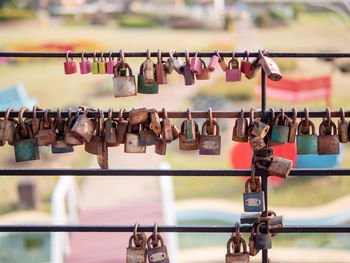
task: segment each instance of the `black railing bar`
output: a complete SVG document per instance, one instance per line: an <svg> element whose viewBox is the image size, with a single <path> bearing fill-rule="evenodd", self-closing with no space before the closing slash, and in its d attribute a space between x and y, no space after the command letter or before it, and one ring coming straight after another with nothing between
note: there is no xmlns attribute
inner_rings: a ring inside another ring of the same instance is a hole
<svg viewBox="0 0 350 263"><path fill-rule="evenodd" d="M287 58L328 58L345 58L350 57L350 53L344 52L340 53L332 52L269 52L268 56L272 57ZM66 58L66 52L0 52L0 57L20 57L43 58ZM146 57L147 53L145 52L124 52L124 57ZM200 57L210 57L216 54L215 52L199 52L198 55ZM71 52L68 57L73 57L80 58L83 52ZM220 56L225 57L232 57L232 51L228 52L219 52ZM236 52L235 55L237 57L246 57L246 52ZM176 52L174 56L185 57L185 52L181 51ZM84 54L84 57L93 57L95 52L88 52ZM258 52L249 52L249 57L256 57L259 55ZM114 52L110 55L113 57L120 57L120 52ZM162 57L169 57L169 52L162 52ZM155 52L151 52L151 57L157 57L159 53ZM106 51L103 56L107 58L110 56L109 51ZM101 51L96 53L96 57L101 57ZM189 52L190 57L195 56L195 52Z"/></svg>
<svg viewBox="0 0 350 263"><path fill-rule="evenodd" d="M213 111L213 118L238 118L242 112L239 111ZM187 118L187 111L168 111L168 118ZM208 118L208 111L194 111L190 113L192 118ZM309 111L309 118L322 118L326 116L326 111ZM91 118L95 118L100 116L98 111L92 111L87 113L87 117ZM33 111L25 111L23 115L26 118L33 118ZM341 114L340 111L331 111L331 117L340 117ZM304 111L297 111L297 117L300 118L306 117ZM19 111L12 111L9 116L14 118L18 117ZM57 117L57 111L49 111L48 114L49 117ZM254 116L258 118L262 116L263 112L259 110L259 111L254 112ZM44 111L37 111L36 116L39 118L44 117ZM68 111L62 111L61 113L63 118L68 118ZM113 111L113 118L119 118L119 111ZM294 112L290 111L285 111L285 114L290 117L292 117ZM250 112L245 110L244 115L245 118L249 118ZM125 111L122 115L126 118L129 117L129 111ZM6 112L7 111L0 111L0 117L4 117ZM350 111L344 111L346 117L350 117ZM107 109L104 113L105 118L109 117ZM158 113L161 118L163 117L161 108ZM72 116L76 115L75 109L72 113ZM280 112L278 109L274 114L279 114ZM270 114L268 110L266 114Z"/></svg>
<svg viewBox="0 0 350 263"><path fill-rule="evenodd" d="M134 228L134 225L0 225L0 232L133 232ZM270 232L275 233L350 233L350 226L285 226L281 228L270 229ZM235 226L158 226L158 232L196 233L231 233L235 232ZM141 226L138 227L138 231L143 232L154 232L154 226ZM251 226L240 226L240 232L247 233L251 233Z"/></svg>
<svg viewBox="0 0 350 263"><path fill-rule="evenodd" d="M191 169L187 170L181 169L0 169L0 176L16 176L20 175L37 176L95 176L99 175L104 176L215 176L219 177L234 176L251 176L251 169L227 169L213 170L207 169L199 170ZM350 176L350 169L330 169L326 168L314 169L306 169L296 168L291 171L289 176ZM256 176L268 176L262 171L256 170Z"/></svg>

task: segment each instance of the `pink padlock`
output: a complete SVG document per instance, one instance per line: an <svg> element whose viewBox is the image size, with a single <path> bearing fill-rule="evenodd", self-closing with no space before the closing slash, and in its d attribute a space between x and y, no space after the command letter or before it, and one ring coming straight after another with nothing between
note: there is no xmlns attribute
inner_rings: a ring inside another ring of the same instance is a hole
<svg viewBox="0 0 350 263"><path fill-rule="evenodd" d="M73 60L73 56L71 59L71 61L68 60L69 56L69 53L71 53L71 50L68 50L66 54L66 61L64 63L64 70L66 75L68 75L73 74L77 72L77 68L76 61Z"/></svg>
<svg viewBox="0 0 350 263"><path fill-rule="evenodd" d="M190 71L191 71L195 74L200 74L202 69L202 64L199 58L198 59L198 55L199 51L197 50L194 57L191 58L190 65Z"/></svg>
<svg viewBox="0 0 350 263"><path fill-rule="evenodd" d="M110 51L109 54L109 60L110 61L106 62L106 73L109 74L114 74L114 67L116 64L113 57L112 56L112 51Z"/></svg>
<svg viewBox="0 0 350 263"><path fill-rule="evenodd" d="M216 54L212 56L208 66L208 70L211 72L213 72L216 68L218 61L219 63L220 57L218 50L215 50L215 52Z"/></svg>
<svg viewBox="0 0 350 263"><path fill-rule="evenodd" d="M249 52L247 51L245 51L246 55L246 60L241 59L241 72L245 74L245 75L249 75L251 72L251 62L249 60Z"/></svg>
<svg viewBox="0 0 350 263"><path fill-rule="evenodd" d="M91 63L88 59L87 57L85 61L84 60L84 54L86 53L85 49L82 53L81 58L81 62L79 62L80 72L82 74L86 74L91 73Z"/></svg>
<svg viewBox="0 0 350 263"><path fill-rule="evenodd" d="M229 61L227 70L226 71L226 81L228 82L232 82L241 81L241 71L239 67L239 61L235 58L234 54L235 54L233 51L233 55L231 60Z"/></svg>

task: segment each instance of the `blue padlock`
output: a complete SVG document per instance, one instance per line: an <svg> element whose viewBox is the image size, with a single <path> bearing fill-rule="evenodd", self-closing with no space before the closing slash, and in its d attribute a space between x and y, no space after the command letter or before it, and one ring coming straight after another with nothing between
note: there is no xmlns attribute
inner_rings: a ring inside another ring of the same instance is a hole
<svg viewBox="0 0 350 263"><path fill-rule="evenodd" d="M256 188L254 192L253 191L249 192L248 189L248 183L252 189L251 185L253 181L254 180L250 178L246 181L245 186L245 193L243 193L244 209L245 212L262 212L264 209L264 194L261 189L261 185L259 180L258 179L254 179L256 185Z"/></svg>

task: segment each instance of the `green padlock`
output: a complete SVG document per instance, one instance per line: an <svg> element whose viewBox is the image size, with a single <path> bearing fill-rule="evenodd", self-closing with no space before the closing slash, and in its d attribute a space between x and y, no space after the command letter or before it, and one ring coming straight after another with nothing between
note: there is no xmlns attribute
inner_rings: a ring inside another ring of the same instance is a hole
<svg viewBox="0 0 350 263"><path fill-rule="evenodd" d="M15 130L16 141L14 145L15 156L16 162L21 162L33 160L39 160L40 156L38 144L37 139L33 138L33 134L30 127L29 128L27 124L24 124L28 133L29 137L30 138L24 138L20 136L21 125L16 126L16 132Z"/></svg>
<svg viewBox="0 0 350 263"><path fill-rule="evenodd" d="M270 146L280 145L288 142L289 134L289 127L290 119L285 115L283 111L281 113L277 115L274 121L274 123L272 127L272 131L270 143Z"/></svg>
<svg viewBox="0 0 350 263"><path fill-rule="evenodd" d="M138 76L138 93L149 94L157 94L158 92L158 85L155 77L153 81L148 81L148 83L145 83L144 66L145 62L141 64L140 68L140 72Z"/></svg>
<svg viewBox="0 0 350 263"><path fill-rule="evenodd" d="M96 59L96 56L97 52L95 49L93 57L93 62L91 64L91 70L92 74L99 74L99 63Z"/></svg>
<svg viewBox="0 0 350 263"><path fill-rule="evenodd" d="M308 120L303 120L299 123L298 127L297 146L297 155L313 154L317 154L318 152L318 137L316 133L315 132L315 127L313 123L309 120L307 119ZM312 134L309 134L310 130L310 125L312 129Z"/></svg>

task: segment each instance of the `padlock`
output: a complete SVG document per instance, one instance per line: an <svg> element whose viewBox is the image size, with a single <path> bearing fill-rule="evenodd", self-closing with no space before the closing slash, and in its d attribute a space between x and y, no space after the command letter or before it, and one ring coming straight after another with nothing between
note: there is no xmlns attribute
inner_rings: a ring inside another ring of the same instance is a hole
<svg viewBox="0 0 350 263"><path fill-rule="evenodd" d="M272 127L272 130L270 142L270 146L272 146L284 144L288 142L290 129L289 127L290 119L286 116L282 110L282 113L278 114L274 120L274 123Z"/></svg>
<svg viewBox="0 0 350 263"><path fill-rule="evenodd" d="M321 123L319 128L318 145L318 154L321 155L326 155L339 154L339 137L337 134L337 130L336 126L334 122L330 120L329 121L329 122L326 120ZM325 128L323 128L327 126L332 128L333 134L331 133L325 133Z"/></svg>
<svg viewBox="0 0 350 263"><path fill-rule="evenodd" d="M248 121L245 117L244 119L244 109L242 109L240 114L239 118L236 119L235 124L233 130L232 140L234 141L241 142L248 142Z"/></svg>
<svg viewBox="0 0 350 263"><path fill-rule="evenodd" d="M109 61L106 61L106 73L109 74L114 74L114 68L116 64L116 62L115 62L113 57L112 56L112 51L110 51L109 54Z"/></svg>
<svg viewBox="0 0 350 263"><path fill-rule="evenodd" d="M166 155L167 144L166 142L162 140L158 140L156 145L155 148L155 153L159 154L160 155Z"/></svg>
<svg viewBox="0 0 350 263"><path fill-rule="evenodd" d="M108 149L107 144L104 137L102 137L102 143L103 141L102 150L102 154L98 155L97 156L97 160L98 164L101 169L107 169L109 168L108 155Z"/></svg>
<svg viewBox="0 0 350 263"><path fill-rule="evenodd" d="M306 120L302 120L299 124L298 126L297 145L297 153L298 155L311 154L317 154L318 150L318 139L316 134L315 133L315 127L313 123L309 120L309 122L308 120L309 126L306 126L307 124ZM302 131L302 127L306 128L308 130L307 134ZM312 130L312 134L309 134L310 128L311 125Z"/></svg>
<svg viewBox="0 0 350 263"><path fill-rule="evenodd" d="M245 212L260 212L264 210L264 194L261 190L261 186L260 181L256 178L254 179L256 184L257 188L255 192L249 192L248 189L248 185L251 185L251 182L253 182L253 178L250 178L246 181L245 186L245 193L243 193L244 209ZM255 174L255 168L252 168L252 172L253 174L253 170Z"/></svg>
<svg viewBox="0 0 350 263"><path fill-rule="evenodd" d="M189 57L189 52L187 48L185 51L186 62L183 68L183 72L185 83L185 85L193 85L195 82L195 77L194 72L190 70Z"/></svg>
<svg viewBox="0 0 350 263"><path fill-rule="evenodd" d="M249 142L251 147L253 151L253 152L257 152L261 150L265 147L266 147L266 143L265 143L264 139L258 136L253 137L253 136L250 135L249 138Z"/></svg>
<svg viewBox="0 0 350 263"><path fill-rule="evenodd" d="M227 64L223 57L221 57L218 50L217 49L216 54L220 57L219 61L220 69L221 67L222 71L226 72L227 68Z"/></svg>
<svg viewBox="0 0 350 263"><path fill-rule="evenodd" d="M162 141L165 143L169 143L173 141L173 137L172 126L170 119L168 117L167 112L164 107L162 110L163 116L163 118L161 122L161 128L162 132L161 133Z"/></svg>
<svg viewBox="0 0 350 263"><path fill-rule="evenodd" d="M137 95L137 91L136 86L135 77L132 73L132 70L128 63L118 63L114 68L113 86L114 86L114 98L121 97L133 96ZM122 76L122 74L121 73L124 67L128 70L129 75L127 76Z"/></svg>
<svg viewBox="0 0 350 263"><path fill-rule="evenodd" d="M340 120L338 120L338 127L339 141L342 143L348 143L349 141L349 125L348 121L345 120L345 116L343 108L340 108L340 112L341 116ZM1 139L1 135L0 137Z"/></svg>
<svg viewBox="0 0 350 263"><path fill-rule="evenodd" d="M148 108L142 107L144 108L132 109L129 113L129 122L132 126L133 125L141 123L144 123L148 122L149 116L149 110L146 109Z"/></svg>
<svg viewBox="0 0 350 263"><path fill-rule="evenodd" d="M82 74L87 74L91 73L91 63L89 59L87 57L85 61L84 59L84 54L86 53L85 49L82 53L81 58L81 62L79 62L80 72Z"/></svg>
<svg viewBox="0 0 350 263"><path fill-rule="evenodd" d="M270 126L267 124L257 119L254 119L250 124L250 134L258 137L263 138L267 135L270 129Z"/></svg>
<svg viewBox="0 0 350 263"><path fill-rule="evenodd" d="M157 135L160 135L162 131L161 126L160 119L158 114L156 110L152 109L150 112L150 122L149 126L152 131Z"/></svg>
<svg viewBox="0 0 350 263"><path fill-rule="evenodd" d="M241 71L239 67L239 63L237 59L235 57L234 59L234 54L233 57L230 61L229 60L228 67L226 70L226 82L232 82L241 81Z"/></svg>
<svg viewBox="0 0 350 263"><path fill-rule="evenodd" d="M208 65L208 69L211 73L212 72L215 70L218 63L220 59L220 55L218 54L218 50L215 50L216 54L212 56Z"/></svg>
<svg viewBox="0 0 350 263"><path fill-rule="evenodd" d="M129 123L128 127L128 131L125 136L124 152L127 153L145 153L146 151L146 146L142 146L141 144L140 133L139 135L140 130L137 132L133 133L131 129L132 124L131 126Z"/></svg>
<svg viewBox="0 0 350 263"><path fill-rule="evenodd" d="M180 57L174 57L174 55L176 52L176 50L173 50L169 51L169 57L167 61L167 66L169 74L173 73L172 72L172 70L174 70L179 74L183 74L184 70L184 66L182 62Z"/></svg>
<svg viewBox="0 0 350 263"><path fill-rule="evenodd" d="M240 223L243 224L252 224L259 223L260 221L260 213L242 213L240 217Z"/></svg>
<svg viewBox="0 0 350 263"><path fill-rule="evenodd" d="M5 142L12 143L14 140L15 130L16 126L15 122L9 119L9 116L10 112L14 110L13 108L8 108L5 114L4 120L0 120L0 142L1 140L4 144Z"/></svg>
<svg viewBox="0 0 350 263"><path fill-rule="evenodd" d="M285 179L287 178L291 170L293 165L293 161L288 159L276 156L275 155L272 159L271 163L267 170L270 176L276 176Z"/></svg>
<svg viewBox="0 0 350 263"><path fill-rule="evenodd" d="M245 75L247 79L251 79L255 78L258 72L261 67L260 60L260 56L258 55L254 60L251 65L250 72L249 74L245 74Z"/></svg>
<svg viewBox="0 0 350 263"><path fill-rule="evenodd" d="M87 119L87 114L88 112L94 110L90 108L87 108L84 112L83 114L78 115L78 116L71 130L72 134L76 137L83 142L87 143L91 141L93 134L95 130L95 124L88 117Z"/></svg>
<svg viewBox="0 0 350 263"><path fill-rule="evenodd" d="M97 50L94 51L93 60L91 64L91 70L92 74L99 74L99 64L97 60L96 59Z"/></svg>
<svg viewBox="0 0 350 263"><path fill-rule="evenodd" d="M73 134L71 130L73 126L75 123L80 111L80 109L79 109L76 115L69 118L64 128L64 133L65 137L64 140L66 144L71 145L82 145L83 143L83 141L82 141L75 136Z"/></svg>
<svg viewBox="0 0 350 263"><path fill-rule="evenodd" d="M77 72L77 68L76 61L73 60L73 56L69 62L69 53L71 53L71 52L69 49L66 53L66 61L64 63L64 71L66 75L68 75L73 74Z"/></svg>
<svg viewBox="0 0 350 263"><path fill-rule="evenodd" d="M39 160L40 158L39 147L37 141L33 136L31 129L28 124L24 124L26 128L26 130L29 136L28 138L21 137L20 133L21 127L21 125L17 125L16 129L15 130L15 136L16 140L14 144L15 158L16 162L21 162L35 160Z"/></svg>
<svg viewBox="0 0 350 263"><path fill-rule="evenodd" d="M99 59L98 66L99 74L106 74L106 60L104 56L104 49L101 53L101 55Z"/></svg>
<svg viewBox="0 0 350 263"><path fill-rule="evenodd" d="M164 243L163 239L158 233L156 238L157 242L157 243L152 242L152 246L151 243L151 239L153 240L155 239L154 235L151 235L147 240L147 250L148 262L151 263L170 263L169 259L167 249ZM159 244L160 241L160 246Z"/></svg>
<svg viewBox="0 0 350 263"><path fill-rule="evenodd" d="M46 146L55 145L56 143L56 129L52 120L46 117L45 117L43 121L40 123L40 127L37 136L38 146ZM47 110L45 113L45 116L47 116Z"/></svg>
<svg viewBox="0 0 350 263"><path fill-rule="evenodd" d="M270 225L271 229L280 228L282 228L284 225L284 219L282 215L280 216L275 216L275 217L272 221L271 219ZM272 235L270 236L274 237L278 235L278 233L275 232L270 234Z"/></svg>
<svg viewBox="0 0 350 263"><path fill-rule="evenodd" d="M241 59L241 72L245 74L245 75L249 75L251 72L251 65L252 65L250 61L249 60L249 53L248 51L244 52L246 53L246 60Z"/></svg>
<svg viewBox="0 0 350 263"><path fill-rule="evenodd" d="M210 78L210 72L208 68L207 68L205 63L204 60L200 59L201 66L202 68L201 67L201 72L197 74L196 75L196 79L199 80L209 80Z"/></svg>
<svg viewBox="0 0 350 263"><path fill-rule="evenodd" d="M126 252L126 262L129 263L146 263L146 255L147 251L146 246L146 241L141 234L137 234L139 239L140 239L140 243L138 244L136 244L135 236L133 234L130 238L129 241L129 245ZM135 246L132 246L132 242L134 241Z"/></svg>
<svg viewBox="0 0 350 263"><path fill-rule="evenodd" d="M65 137L64 133L60 133L56 134L56 144L51 146L52 153L55 154L65 153L74 152L74 148L73 145L67 144L65 141Z"/></svg>
<svg viewBox="0 0 350 263"><path fill-rule="evenodd" d="M141 68L142 66L142 70L144 77L144 84L150 86L154 84L155 80L155 66L153 61L152 61L149 49L147 49L147 56L146 60L142 63Z"/></svg>
<svg viewBox="0 0 350 263"><path fill-rule="evenodd" d="M200 58L198 58L198 55L199 51L197 50L194 57L191 58L190 63L190 70L195 74L200 74L202 69L202 64L200 60Z"/></svg>
<svg viewBox="0 0 350 263"><path fill-rule="evenodd" d="M291 122L289 124L289 128L288 143L295 143L298 126L297 121L297 113L296 108L293 107L293 118Z"/></svg>
<svg viewBox="0 0 350 263"><path fill-rule="evenodd" d="M278 81L282 79L282 75L278 66L272 59L264 55L264 52L266 55L267 51L263 52L264 51L259 50L260 59L259 61L266 75L270 80L274 81Z"/></svg>
<svg viewBox="0 0 350 263"><path fill-rule="evenodd" d="M42 118L37 118L37 111L45 111L37 105L34 105L33 108L33 115L32 119L28 120L26 120L26 124L27 123L32 127L33 137L36 138L40 127L41 119Z"/></svg>
<svg viewBox="0 0 350 263"><path fill-rule="evenodd" d="M119 146L119 144L117 140L116 124L112 116L113 112L112 108L110 108L108 112L108 119L104 121L104 132L106 143L108 147L114 147Z"/></svg>
<svg viewBox="0 0 350 263"><path fill-rule="evenodd" d="M200 137L200 141L199 154L202 155L220 155L221 145L221 136L220 136L218 123L214 120L212 120L212 124L211 124L209 120L208 120L203 124L202 129L202 134ZM213 134L206 134L206 128L208 125L214 125L216 128L216 132Z"/></svg>
<svg viewBox="0 0 350 263"><path fill-rule="evenodd" d="M171 127L172 135L172 139L173 141L179 138L179 133L180 133L178 129L175 124L172 124Z"/></svg>
<svg viewBox="0 0 350 263"><path fill-rule="evenodd" d="M256 236L256 229L257 223L261 223L259 222L257 222L252 225L251 231L251 235L249 237L249 244L248 242L249 250L249 255L251 256L255 256L261 251L256 249L256 244L255 240Z"/></svg>
<svg viewBox="0 0 350 263"><path fill-rule="evenodd" d="M102 155L103 149L104 144L102 136L104 123L104 117L103 112L101 109L99 109L100 115L98 119L99 120L96 120L97 125L95 131L96 129L94 136L93 134L91 138L89 141L85 141L85 151L91 154L98 155Z"/></svg>
<svg viewBox="0 0 350 263"><path fill-rule="evenodd" d="M142 146L146 146L157 145L158 141L158 136L150 129L148 129L144 127L142 127L139 133L140 135L140 143Z"/></svg>
<svg viewBox="0 0 350 263"><path fill-rule="evenodd" d="M232 246L236 247L237 245L233 243L237 242L236 239L237 239L236 236L234 236L230 238L227 243L227 252L225 256L226 263L249 263L249 253L247 252L247 248L245 240L241 237L239 237L239 247L240 249L240 245L243 244L243 252L237 251L232 251Z"/></svg>
<svg viewBox="0 0 350 263"><path fill-rule="evenodd" d="M271 249L272 247L272 242L271 235L269 232L268 222L263 222L257 225L255 240L256 249L258 250L262 250ZM262 226L265 225L266 227L266 233L261 233L260 230L261 226Z"/></svg>
<svg viewBox="0 0 350 263"><path fill-rule="evenodd" d="M151 61L153 64L152 60L149 59L147 60L141 64L140 68L140 72L138 76L138 93L147 94L157 94L159 89L158 86L158 84L155 78L154 78L151 80L145 81L145 73L146 75L145 65L149 64L151 63L147 61Z"/></svg>
<svg viewBox="0 0 350 263"><path fill-rule="evenodd" d="M181 126L181 131L179 135L179 149L182 150L197 150L199 149L199 145L200 137L199 132L198 123L191 119L188 119L183 122Z"/></svg>
<svg viewBox="0 0 350 263"><path fill-rule="evenodd" d="M159 85L166 84L167 84L167 71L168 73L167 65L165 61L162 61L161 49L158 49L157 63L155 66L156 83Z"/></svg>
<svg viewBox="0 0 350 263"><path fill-rule="evenodd" d="M116 129L117 133L117 143L120 144L124 144L125 142L125 137L128 127L128 121L124 119L123 120L123 116L124 108L121 108L119 113L119 117L118 122Z"/></svg>

